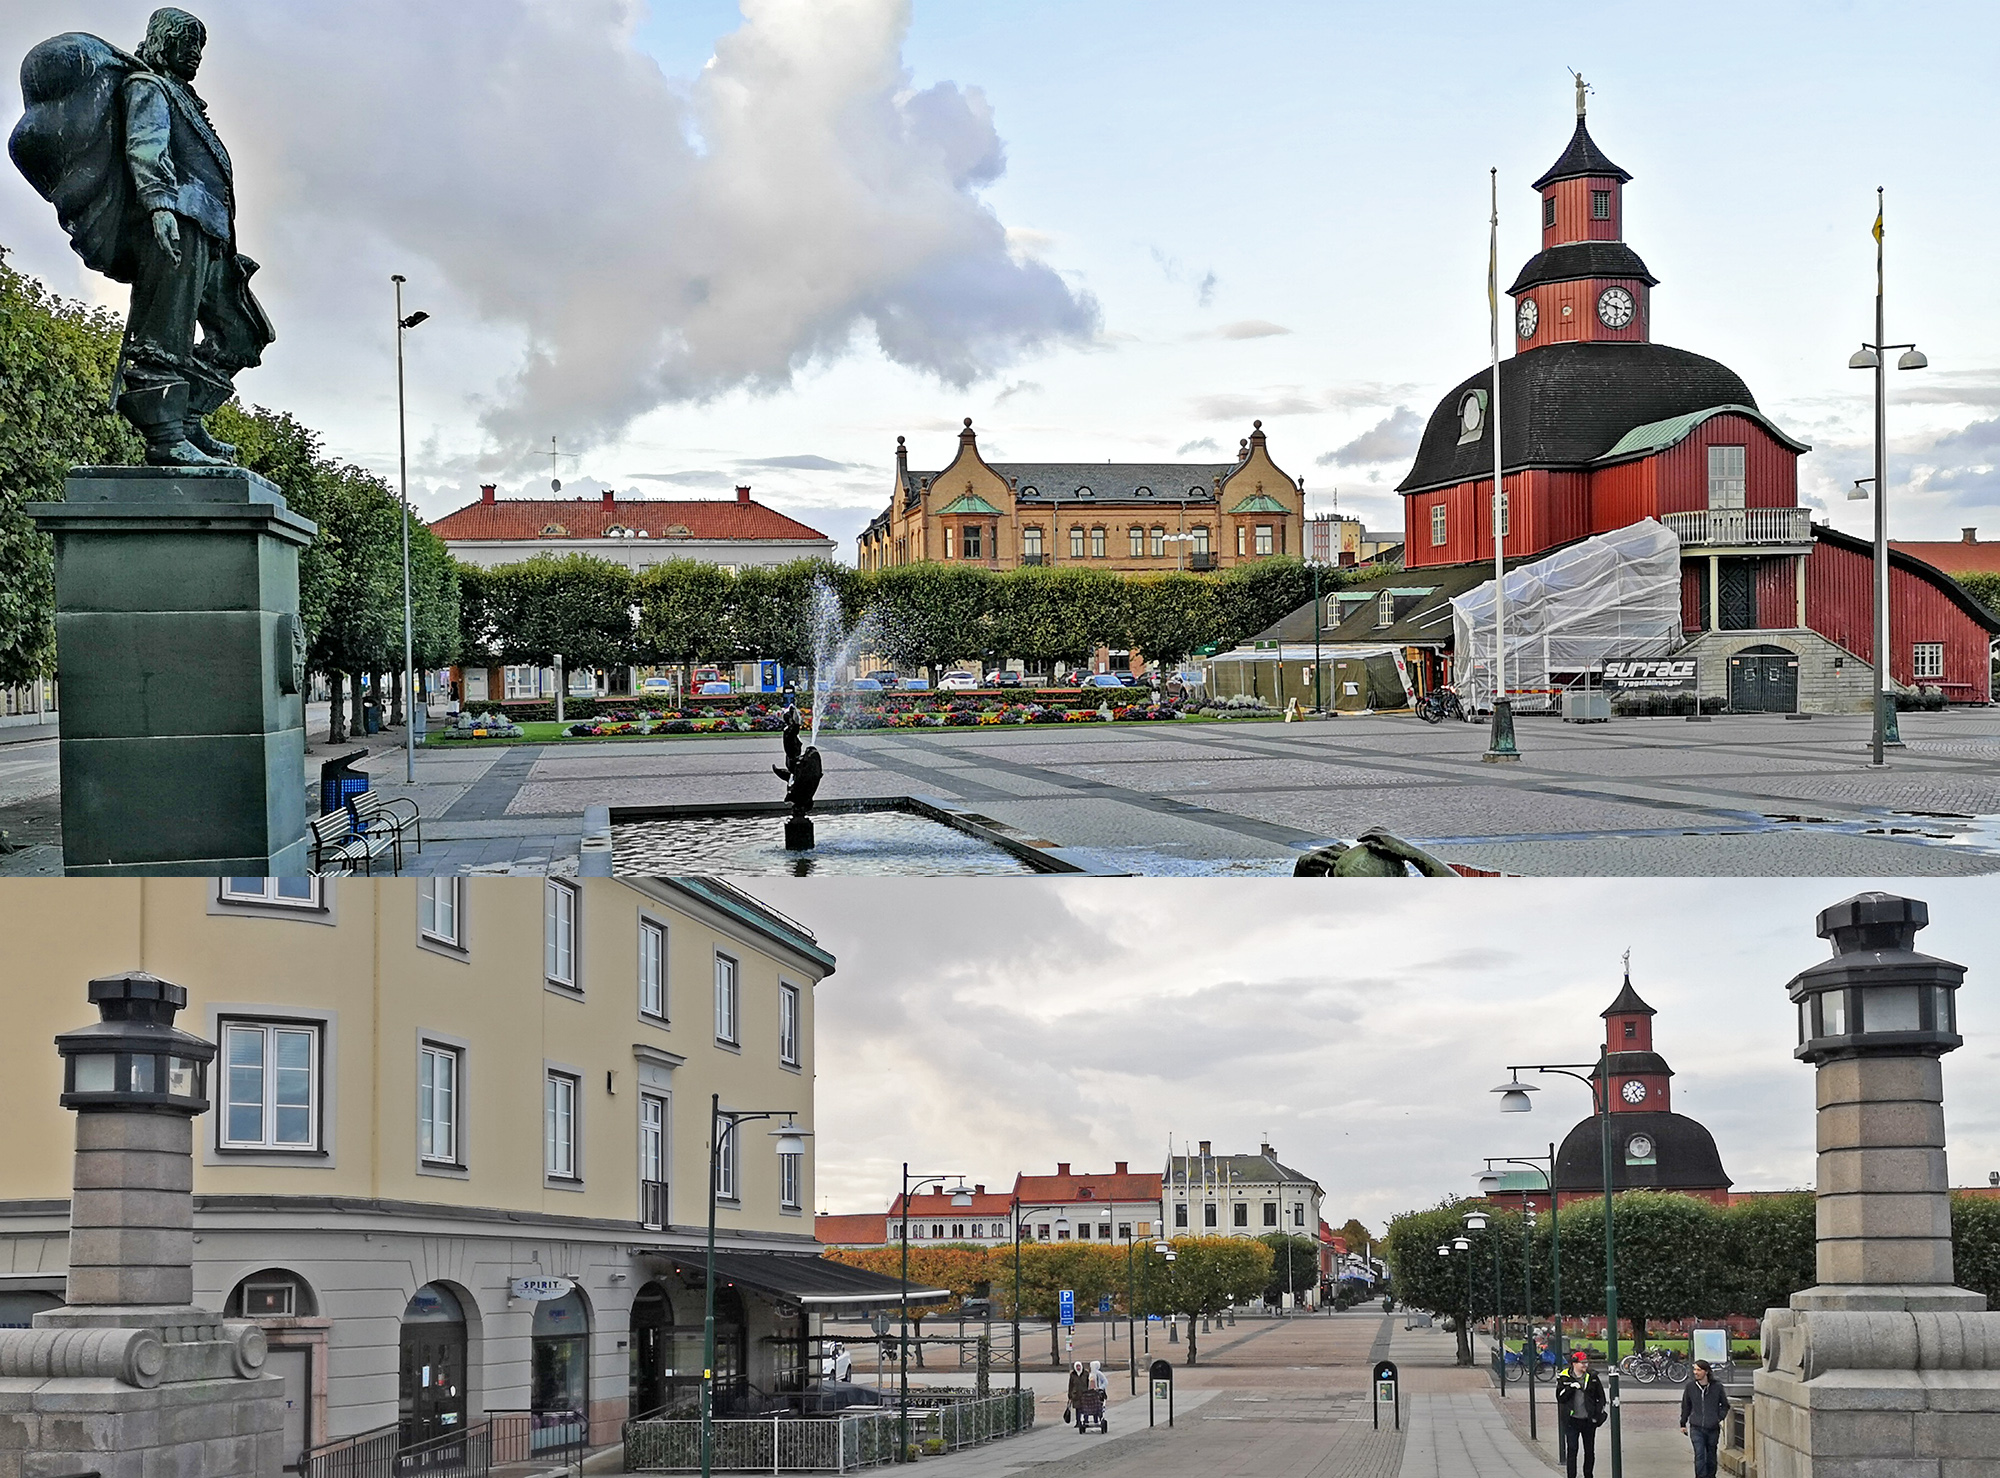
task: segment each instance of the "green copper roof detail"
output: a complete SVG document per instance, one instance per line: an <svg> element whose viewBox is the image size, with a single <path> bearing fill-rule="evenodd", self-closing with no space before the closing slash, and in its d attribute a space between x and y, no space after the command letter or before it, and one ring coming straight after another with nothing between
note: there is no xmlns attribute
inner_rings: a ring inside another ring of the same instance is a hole
<svg viewBox="0 0 2000 1478"><path fill-rule="evenodd" d="M978 495L968 493L960 496L937 512L941 515L978 514L1000 515L1002 511Z"/></svg>
<svg viewBox="0 0 2000 1478"><path fill-rule="evenodd" d="M1595 460L1606 462L1643 455L1663 450L1678 443L1707 420L1722 414L1737 414L1758 423L1783 445L1801 453L1811 450L1809 446L1788 436L1755 408L1738 403L1713 407L1637 426L1628 431L1607 451Z"/></svg>
<svg viewBox="0 0 2000 1478"><path fill-rule="evenodd" d="M1285 513L1289 511L1284 504L1268 494L1258 493L1245 498L1230 510L1232 514L1253 513Z"/></svg>

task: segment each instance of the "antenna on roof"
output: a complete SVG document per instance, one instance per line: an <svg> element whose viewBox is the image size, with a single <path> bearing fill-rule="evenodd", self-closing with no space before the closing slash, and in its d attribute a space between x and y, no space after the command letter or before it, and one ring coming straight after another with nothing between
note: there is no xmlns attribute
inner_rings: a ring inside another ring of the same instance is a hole
<svg viewBox="0 0 2000 1478"><path fill-rule="evenodd" d="M558 458L566 456L573 460L577 459L577 454L561 454L557 448L557 439L554 435L550 437L551 450L548 454L551 458L551 470L552 474L550 486L552 492L560 492L562 485L559 478L556 474L558 470L557 463Z"/></svg>

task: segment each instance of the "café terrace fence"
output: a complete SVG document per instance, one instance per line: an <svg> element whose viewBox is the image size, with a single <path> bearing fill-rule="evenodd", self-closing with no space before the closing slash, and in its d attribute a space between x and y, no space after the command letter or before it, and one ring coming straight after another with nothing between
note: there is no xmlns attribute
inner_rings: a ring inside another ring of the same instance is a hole
<svg viewBox="0 0 2000 1478"><path fill-rule="evenodd" d="M895 1407L885 1407L818 1416L781 1415L713 1420L713 1472L846 1472L895 1462L899 1420ZM954 1451L1025 1431L1034 1423L1034 1392L1024 1390L977 1398L911 1396L908 1414L910 1444L923 1451ZM679 1472L700 1470L701 1422L697 1419L630 1420L624 1427L625 1465L628 1472Z"/></svg>

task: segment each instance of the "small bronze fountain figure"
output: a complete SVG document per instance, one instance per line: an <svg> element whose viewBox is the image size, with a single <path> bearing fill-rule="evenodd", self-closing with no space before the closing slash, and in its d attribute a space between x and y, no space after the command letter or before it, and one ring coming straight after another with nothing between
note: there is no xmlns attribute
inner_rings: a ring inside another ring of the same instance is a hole
<svg viewBox="0 0 2000 1478"><path fill-rule="evenodd" d="M801 745L801 720L796 703L788 703L784 713L783 741L786 761L784 766L773 766L774 773L789 783L784 800L792 806L792 814L785 820L784 844L787 851L810 850L815 844L814 829L810 815L817 790L823 777L823 761L816 746Z"/></svg>

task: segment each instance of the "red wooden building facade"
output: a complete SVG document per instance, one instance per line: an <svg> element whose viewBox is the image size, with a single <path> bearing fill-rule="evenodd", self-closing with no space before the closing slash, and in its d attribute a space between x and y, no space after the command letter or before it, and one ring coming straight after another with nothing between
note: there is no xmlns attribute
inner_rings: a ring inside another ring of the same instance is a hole
<svg viewBox="0 0 2000 1478"><path fill-rule="evenodd" d="M1763 416L1744 381L1715 360L1650 342L1650 293L1656 281L1622 238L1622 187L1631 177L1599 151L1580 116L1563 157L1538 181L1543 247L1512 283L1516 353L1501 362L1498 427L1504 461L1503 545L1506 556L1526 558L1651 517L1668 525L1682 542L1682 624L1691 641L1714 633L1717 656L1748 649L1735 633L1770 633L1762 652L1795 653L1826 680L1794 691L1833 692L1845 662L1851 700L1854 674L1872 662L1869 547L1813 521L1798 499L1798 457L1810 449ZM1469 376L1438 404L1400 491L1405 499L1405 568L1413 572L1493 559L1491 369ZM2000 621L1941 572L1905 554L1891 562L1890 674L1898 684L1937 685L1953 703L1991 701L1991 645Z"/></svg>

